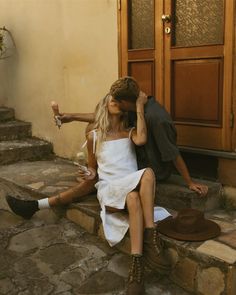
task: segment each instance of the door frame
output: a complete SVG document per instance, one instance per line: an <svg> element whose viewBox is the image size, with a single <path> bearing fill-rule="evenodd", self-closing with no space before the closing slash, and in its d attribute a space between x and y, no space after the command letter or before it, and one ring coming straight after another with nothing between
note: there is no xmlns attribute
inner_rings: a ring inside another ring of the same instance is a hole
<svg viewBox="0 0 236 295"><path fill-rule="evenodd" d="M233 66L234 34L234 27L235 5L235 0L225 0L225 14L224 21L225 19L224 38L224 43L221 52L215 52L219 54L222 54L224 62L223 69L223 80L222 119L221 144L222 150L230 151L233 147L232 132L233 98L232 97L233 75ZM170 77L164 79L164 104L167 110L170 112L171 104L171 55L171 38L166 38L165 43L166 48L165 53L165 60L164 64L165 72L162 73L166 77ZM164 14L171 14L171 0L165 1ZM202 57L208 57L203 51L202 53ZM171 27L171 22L167 25ZM194 125L192 128L195 129Z"/></svg>
<svg viewBox="0 0 236 295"><path fill-rule="evenodd" d="M232 150L232 133L233 125L232 127L233 105L232 91L233 85L233 66L234 34L235 0L225 0L225 25L223 50L224 58L223 81L223 108L222 121L221 150ZM166 60L170 60L170 37L168 41L164 40L164 29L165 25L162 23L161 18L162 14L168 14L171 8L170 5L170 1L160 0L155 0L155 19L159 21L155 21L155 35L162 36L159 38L155 38L154 58L155 58L155 80L159 81L155 85L155 96L160 103L164 105L166 109L170 112L170 82L166 78L167 74L170 78L171 72L170 63L169 61L169 66ZM119 69L119 76L121 76L128 72L128 38L127 40L128 32L128 27L122 24L122 20L127 18L127 0L117 0L118 20L118 47ZM155 50L157 48L161 48L161 50Z"/></svg>

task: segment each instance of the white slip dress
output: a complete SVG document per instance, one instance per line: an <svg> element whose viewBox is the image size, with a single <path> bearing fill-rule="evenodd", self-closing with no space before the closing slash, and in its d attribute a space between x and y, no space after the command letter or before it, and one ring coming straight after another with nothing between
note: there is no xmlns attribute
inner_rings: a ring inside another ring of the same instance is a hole
<svg viewBox="0 0 236 295"><path fill-rule="evenodd" d="M127 195L136 188L139 183L142 176L146 169L138 170L135 150L134 145L130 138L123 138L114 140L104 141L101 146L97 154L98 173L99 179L95 186L97 189L97 197L101 207L101 211L100 215L102 220L105 237L111 247L113 246L122 240L129 227L129 217L127 212L123 211L113 213L106 211L106 206L119 209L124 209ZM155 216L154 221L162 220L170 215L168 211L161 207L155 207L154 214ZM93 131L94 137L94 148L95 150L96 135L96 131Z"/></svg>

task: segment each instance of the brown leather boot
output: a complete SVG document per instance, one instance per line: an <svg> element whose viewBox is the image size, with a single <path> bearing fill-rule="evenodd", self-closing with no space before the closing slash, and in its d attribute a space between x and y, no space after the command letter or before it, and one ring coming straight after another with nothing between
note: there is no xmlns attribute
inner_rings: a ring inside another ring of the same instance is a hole
<svg viewBox="0 0 236 295"><path fill-rule="evenodd" d="M151 269L161 274L168 274L170 271L171 267L170 263L165 254L165 252L163 248L163 244L162 244L157 232L156 228L146 228L144 231L144 238L143 247L144 261L147 266Z"/></svg>
<svg viewBox="0 0 236 295"><path fill-rule="evenodd" d="M140 254L135 254L131 256L132 261L131 262L131 266L130 266L128 282L127 286L127 290L126 295L143 295L145 294L144 281L144 273L143 260L143 256Z"/></svg>

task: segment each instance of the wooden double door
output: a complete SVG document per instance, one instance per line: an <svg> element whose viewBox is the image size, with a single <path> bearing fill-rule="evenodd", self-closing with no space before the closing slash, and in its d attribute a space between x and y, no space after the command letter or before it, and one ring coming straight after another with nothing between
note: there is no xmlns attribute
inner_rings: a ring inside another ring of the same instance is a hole
<svg viewBox="0 0 236 295"><path fill-rule="evenodd" d="M119 44L120 76L128 75L136 78L142 89L149 95L154 95L159 102L170 112L177 128L179 145L208 149L231 151L231 134L233 119L233 115L231 111L232 71L233 54L234 0L119 0Z"/></svg>

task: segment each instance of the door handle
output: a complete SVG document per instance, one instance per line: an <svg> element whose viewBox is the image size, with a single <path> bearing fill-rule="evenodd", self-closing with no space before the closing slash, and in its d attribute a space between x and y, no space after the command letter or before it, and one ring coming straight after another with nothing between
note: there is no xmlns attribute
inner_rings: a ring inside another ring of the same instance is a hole
<svg viewBox="0 0 236 295"><path fill-rule="evenodd" d="M167 15L163 14L162 17L162 21L165 22L169 23L171 20L171 15Z"/></svg>

